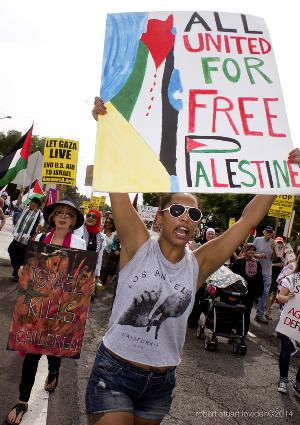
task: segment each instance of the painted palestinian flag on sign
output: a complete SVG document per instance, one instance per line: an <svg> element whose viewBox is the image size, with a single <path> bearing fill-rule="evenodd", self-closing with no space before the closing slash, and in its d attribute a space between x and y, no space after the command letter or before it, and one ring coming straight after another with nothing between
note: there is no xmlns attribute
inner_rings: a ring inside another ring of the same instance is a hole
<svg viewBox="0 0 300 425"><path fill-rule="evenodd" d="M2 187L13 181L17 174L22 170L27 168L28 159L30 150L30 145L32 134L33 128L33 124L28 132L22 136L12 149L0 160L0 187Z"/></svg>
<svg viewBox="0 0 300 425"><path fill-rule="evenodd" d="M39 182L37 178L32 184L29 189L27 193L23 195L22 199L22 203L25 205L27 205L33 197L34 198L39 198L39 199L45 196L45 195Z"/></svg>

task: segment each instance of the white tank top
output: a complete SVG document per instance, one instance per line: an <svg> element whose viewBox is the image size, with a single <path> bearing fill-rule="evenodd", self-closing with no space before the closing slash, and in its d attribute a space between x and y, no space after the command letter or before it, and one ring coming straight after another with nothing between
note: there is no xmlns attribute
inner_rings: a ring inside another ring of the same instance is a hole
<svg viewBox="0 0 300 425"><path fill-rule="evenodd" d="M161 252L157 239L149 238L140 248L135 255L120 272L117 290L112 312L107 331L103 340L105 346L116 354L125 359L154 367L175 366L179 364L181 360L182 349L184 344L188 317L192 309L194 300L199 270L197 261L193 253L186 248L183 259L175 264L168 261Z"/></svg>

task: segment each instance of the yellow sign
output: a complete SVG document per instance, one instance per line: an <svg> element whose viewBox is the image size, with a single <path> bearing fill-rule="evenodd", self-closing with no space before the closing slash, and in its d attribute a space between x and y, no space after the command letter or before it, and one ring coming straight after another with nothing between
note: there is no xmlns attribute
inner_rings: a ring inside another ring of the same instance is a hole
<svg viewBox="0 0 300 425"><path fill-rule="evenodd" d="M79 142L71 140L55 138L57 139L48 138L46 141L44 149L44 160L42 174L42 183L56 183L74 186L76 185L76 175L78 155L79 146Z"/></svg>
<svg viewBox="0 0 300 425"><path fill-rule="evenodd" d="M281 218L286 219L290 218L292 214L294 203L294 196L292 195L280 195L275 198L275 199L268 213L268 216Z"/></svg>
<svg viewBox="0 0 300 425"><path fill-rule="evenodd" d="M97 196L92 196L91 201L91 207L94 209L99 209L100 201L101 198Z"/></svg>
<svg viewBox="0 0 300 425"><path fill-rule="evenodd" d="M99 207L104 207L106 203L106 196L101 196L100 198L100 202Z"/></svg>
<svg viewBox="0 0 300 425"><path fill-rule="evenodd" d="M229 227L231 227L234 223L235 225L235 218L230 218L229 221Z"/></svg>
<svg viewBox="0 0 300 425"><path fill-rule="evenodd" d="M87 214L89 210L90 202L88 199L87 201L83 201L82 206L83 204L84 210L84 214Z"/></svg>

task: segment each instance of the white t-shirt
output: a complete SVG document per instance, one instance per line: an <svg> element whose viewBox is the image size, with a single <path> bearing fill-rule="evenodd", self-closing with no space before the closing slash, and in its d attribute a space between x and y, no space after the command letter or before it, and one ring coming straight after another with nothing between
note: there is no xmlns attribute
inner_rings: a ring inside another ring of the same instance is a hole
<svg viewBox="0 0 300 425"><path fill-rule="evenodd" d="M120 271L116 295L108 328L103 340L105 346L116 354L125 359L154 367L175 366L180 363L183 345L184 344L188 317L193 307L194 299L199 271L198 263L194 254L186 248L183 259L174 264L168 261L162 253L157 239L149 238L139 249L131 260Z"/></svg>
<svg viewBox="0 0 300 425"><path fill-rule="evenodd" d="M285 288L289 289L290 292L294 292L296 285L300 285L300 272L296 273L294 273L284 278L281 282L280 286Z"/></svg>

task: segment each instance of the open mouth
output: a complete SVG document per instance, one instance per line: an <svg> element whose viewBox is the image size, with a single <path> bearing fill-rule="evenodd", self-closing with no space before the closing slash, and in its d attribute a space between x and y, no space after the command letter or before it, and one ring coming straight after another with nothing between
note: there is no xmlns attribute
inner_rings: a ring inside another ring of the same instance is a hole
<svg viewBox="0 0 300 425"><path fill-rule="evenodd" d="M182 226L175 228L175 234L181 239L186 239L188 235L189 231L187 227Z"/></svg>

